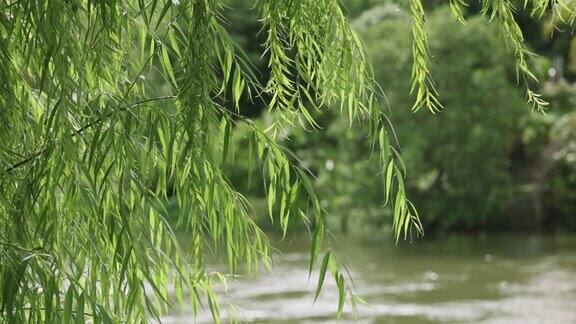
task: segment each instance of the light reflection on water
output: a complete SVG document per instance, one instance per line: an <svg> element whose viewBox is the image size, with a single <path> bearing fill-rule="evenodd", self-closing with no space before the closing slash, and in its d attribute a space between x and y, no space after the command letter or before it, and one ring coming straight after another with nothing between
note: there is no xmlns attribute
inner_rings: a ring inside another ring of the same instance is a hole
<svg viewBox="0 0 576 324"><path fill-rule="evenodd" d="M396 246L389 240L362 242L345 238L346 245L338 255L346 255L358 292L369 305L358 305L358 317L354 318L349 309L342 323L427 323L435 322L504 323L576 323L576 236L499 235L479 237L462 237L454 236L442 239L425 238L415 243ZM229 286L228 294L222 297L222 301L236 305L240 318L248 322L269 323L334 323L338 294L335 284L327 279L322 295L313 303L317 272L308 280L306 244L301 240L279 242L277 246L285 254L276 256L274 271L248 279L240 279ZM162 319L167 323L194 323L188 308ZM201 312L194 322L212 323L209 312Z"/></svg>

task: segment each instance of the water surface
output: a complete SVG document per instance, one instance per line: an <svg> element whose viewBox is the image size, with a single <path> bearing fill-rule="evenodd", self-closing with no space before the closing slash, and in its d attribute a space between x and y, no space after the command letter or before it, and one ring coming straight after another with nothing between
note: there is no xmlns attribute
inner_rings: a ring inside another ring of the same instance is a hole
<svg viewBox="0 0 576 324"><path fill-rule="evenodd" d="M453 236L442 238L423 238L412 244L395 245L391 239L373 241L345 238L340 241L346 244L337 253L346 257L357 291L368 304L358 306L358 314L355 318L348 307L342 323L576 323L576 235L562 235L558 236L505 234L485 236ZM282 253L275 256L275 267L272 273L264 272L255 277L240 279L231 284L223 300L236 306L240 318L248 322L265 323L334 323L338 296L335 285L328 277L321 297L313 304L317 273L308 279L308 256L306 240L298 238L280 242L276 245ZM165 323L187 323L194 322L189 309L184 309L164 318ZM209 313L200 312L195 323L212 323Z"/></svg>

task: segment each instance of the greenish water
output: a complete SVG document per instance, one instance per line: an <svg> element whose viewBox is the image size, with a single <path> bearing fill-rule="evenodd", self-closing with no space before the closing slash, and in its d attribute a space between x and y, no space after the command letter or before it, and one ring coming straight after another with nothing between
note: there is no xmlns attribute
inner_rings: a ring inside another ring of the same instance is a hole
<svg viewBox="0 0 576 324"><path fill-rule="evenodd" d="M358 317L353 317L349 310L342 323L435 323L439 322L458 323L576 323L576 235L551 236L506 234L494 236L454 236L440 239L424 238L412 244L394 245L392 240L368 241L346 238L341 239L343 246L338 255L345 255L358 292L369 303L358 307ZM274 273L264 273L252 278L240 279L232 284L222 300L235 304L241 318L248 322L267 323L334 323L338 295L334 283L327 281L321 297L313 304L316 277L314 273L309 282L307 267L308 257L305 240L284 240L276 245L283 254L276 256ZM194 323L188 308L163 319L167 323ZM199 323L212 322L208 313L200 313L195 321Z"/></svg>

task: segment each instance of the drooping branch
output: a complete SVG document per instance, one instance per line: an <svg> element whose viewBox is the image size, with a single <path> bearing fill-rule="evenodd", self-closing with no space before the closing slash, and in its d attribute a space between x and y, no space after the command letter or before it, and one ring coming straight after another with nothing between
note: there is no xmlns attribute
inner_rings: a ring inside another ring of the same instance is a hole
<svg viewBox="0 0 576 324"><path fill-rule="evenodd" d="M69 136L74 137L81 134L88 129L89 129L100 123L114 115L134 108L143 106L150 102L173 99L177 96L161 96L163 97L158 97L146 99L137 102L127 106L122 107L107 113L91 122L85 125L74 131ZM36 151L25 158L7 167L4 171L5 174L10 174L18 169L23 166L29 163L37 158L48 150L45 148Z"/></svg>

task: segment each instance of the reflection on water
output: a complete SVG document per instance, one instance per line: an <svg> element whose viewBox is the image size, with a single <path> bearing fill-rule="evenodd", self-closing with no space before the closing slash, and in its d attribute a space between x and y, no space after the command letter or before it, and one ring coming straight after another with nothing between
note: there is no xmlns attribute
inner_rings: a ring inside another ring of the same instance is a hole
<svg viewBox="0 0 576 324"><path fill-rule="evenodd" d="M368 305L359 305L357 319L349 311L342 323L418 323L441 322L502 323L576 323L576 236L500 235L481 237L454 237L438 239L424 238L413 244L394 245L391 240L372 242L345 239L346 245L338 255L346 255L357 290ZM313 304L316 277L308 278L306 245L304 240L293 240L292 242L284 241L277 245L283 253L275 258L276 265L273 273L264 273L254 278L239 280L231 285L223 300L236 305L241 319L251 322L266 323L334 323L338 294L334 283L327 280L321 297ZM163 319L167 323L188 323L192 321L189 310L185 309ZM209 313L199 313L197 323L211 322Z"/></svg>

